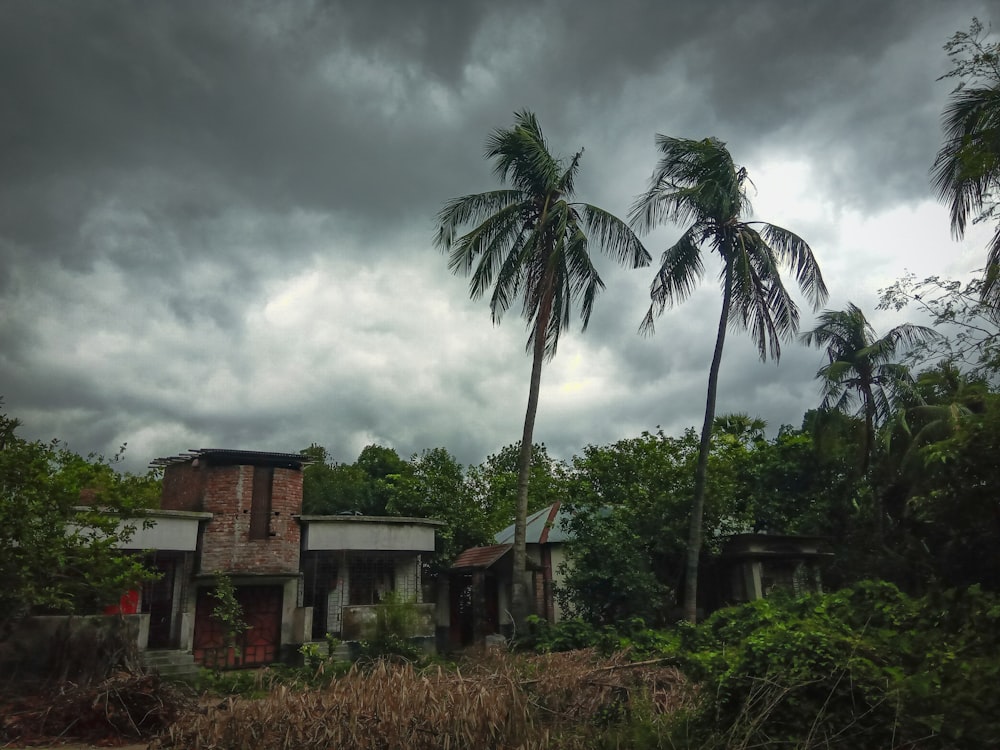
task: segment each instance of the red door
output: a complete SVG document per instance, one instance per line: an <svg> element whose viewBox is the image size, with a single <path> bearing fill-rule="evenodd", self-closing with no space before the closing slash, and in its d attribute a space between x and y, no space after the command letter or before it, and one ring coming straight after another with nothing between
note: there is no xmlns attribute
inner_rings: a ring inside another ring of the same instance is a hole
<svg viewBox="0 0 1000 750"><path fill-rule="evenodd" d="M236 599L243 609L243 618L249 627L237 641L238 651L227 646L225 626L211 615L218 602L210 595L211 588L198 590L193 650L195 661L204 666L211 668L253 667L272 663L277 660L279 654L283 592L282 586L237 586L235 590Z"/></svg>

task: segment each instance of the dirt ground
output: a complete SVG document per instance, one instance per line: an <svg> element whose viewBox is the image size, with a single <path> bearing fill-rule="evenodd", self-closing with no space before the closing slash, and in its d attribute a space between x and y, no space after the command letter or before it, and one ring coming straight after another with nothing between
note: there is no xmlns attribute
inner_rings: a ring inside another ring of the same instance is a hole
<svg viewBox="0 0 1000 750"><path fill-rule="evenodd" d="M32 747L31 750L106 750L111 746L105 745L101 746L89 744L69 743L70 744L43 746L45 747ZM147 750L148 743L142 743L140 744L131 744L115 746L116 750Z"/></svg>

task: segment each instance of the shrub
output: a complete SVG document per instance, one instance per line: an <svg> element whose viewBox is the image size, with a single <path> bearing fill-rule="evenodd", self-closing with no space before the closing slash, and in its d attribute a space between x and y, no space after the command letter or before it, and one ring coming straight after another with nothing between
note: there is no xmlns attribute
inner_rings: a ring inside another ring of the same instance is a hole
<svg viewBox="0 0 1000 750"><path fill-rule="evenodd" d="M976 589L939 593L918 601L908 598L891 584L866 582L829 595L811 595L798 599L766 600L717 612L698 628L681 628L679 657L687 674L701 681L703 702L677 729L697 747L745 747L766 742L801 748L879 747L980 748L1000 743L1000 697L994 687L1000 674L1000 601Z"/></svg>

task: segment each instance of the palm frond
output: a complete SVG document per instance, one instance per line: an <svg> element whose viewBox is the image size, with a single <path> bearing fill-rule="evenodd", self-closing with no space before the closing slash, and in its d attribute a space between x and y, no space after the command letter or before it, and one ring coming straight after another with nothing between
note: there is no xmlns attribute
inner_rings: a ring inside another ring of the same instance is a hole
<svg viewBox="0 0 1000 750"><path fill-rule="evenodd" d="M578 228L566 243L563 253L567 278L571 280L571 291L574 298L579 300L581 312L582 330L586 330L593 310L593 305L597 294L605 288L604 284L596 268L593 264L588 248L587 236Z"/></svg>
<svg viewBox="0 0 1000 750"><path fill-rule="evenodd" d="M829 295L818 264L809 245L795 233L772 224L764 223L761 232L767 245L771 248L780 262L790 267L800 288L815 309L825 303Z"/></svg>
<svg viewBox="0 0 1000 750"><path fill-rule="evenodd" d="M452 248L458 228L471 223L480 223L511 206L524 203L527 197L521 190L498 190L464 196L448 201L438 214L438 229L435 236L435 245L447 252Z"/></svg>
<svg viewBox="0 0 1000 750"><path fill-rule="evenodd" d="M473 300L481 296L483 289L492 279L497 258L515 240L519 233L518 229L520 209L519 204L512 204L485 219L481 224L451 244L451 250L448 261L448 268L454 274L469 275L478 262L471 289Z"/></svg>
<svg viewBox="0 0 1000 750"><path fill-rule="evenodd" d="M1000 189L1000 87L965 87L954 93L942 116L945 139L932 167L932 180L940 198L949 204L953 234L957 239L963 236L970 216L981 209L990 194Z"/></svg>
<svg viewBox="0 0 1000 750"><path fill-rule="evenodd" d="M981 291L981 298L995 311L1000 310L1000 223L987 248L987 259Z"/></svg>
<svg viewBox="0 0 1000 750"><path fill-rule="evenodd" d="M714 138L695 140L658 135L655 142L661 155L650 181L649 188L635 200L629 213L630 221L644 232L667 220L682 224L711 219L721 224L750 210L750 204L742 185L746 177L745 170L737 170L724 143Z"/></svg>
<svg viewBox="0 0 1000 750"><path fill-rule="evenodd" d="M514 187L535 195L544 194L556 188L563 169L558 160L551 155L535 115L527 110L515 113L515 127L498 129L486 140L485 157L494 160L494 173L500 181L511 183Z"/></svg>
<svg viewBox="0 0 1000 750"><path fill-rule="evenodd" d="M651 334L654 330L654 318L663 312L667 307L684 301L691 293L704 274L704 267L701 255L701 250L694 240L699 231L696 225L686 231L677 242L663 253L659 269L650 289L651 305L640 327L640 333Z"/></svg>
<svg viewBox="0 0 1000 750"><path fill-rule="evenodd" d="M626 223L610 213L590 204L573 204L579 208L585 228L596 240L602 251L621 264L626 264L632 268L646 267L651 261L651 256L638 237Z"/></svg>

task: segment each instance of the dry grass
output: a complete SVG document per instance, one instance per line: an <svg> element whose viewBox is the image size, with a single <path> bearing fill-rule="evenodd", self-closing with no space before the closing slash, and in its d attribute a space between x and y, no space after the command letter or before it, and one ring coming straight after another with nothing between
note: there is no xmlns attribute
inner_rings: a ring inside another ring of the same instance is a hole
<svg viewBox="0 0 1000 750"><path fill-rule="evenodd" d="M455 670L416 670L412 665L380 662L368 668L355 668L323 689L295 690L277 686L266 698L254 700L231 699L223 706L203 715L191 714L169 728L151 747L220 750L253 747L274 749L348 747L360 750L425 749L578 747L609 722L629 717L639 704L654 720L688 704L691 698L681 675L675 669L655 663L632 664L624 657L599 660L590 651L518 658L507 654L488 654Z"/></svg>
<svg viewBox="0 0 1000 750"><path fill-rule="evenodd" d="M152 675L120 673L95 684L83 685L65 683L45 693L23 692L0 699L0 742L14 742L25 745L56 739L76 739L105 742L118 742L125 738L139 739L160 733L184 715L189 715L195 705L194 696Z"/></svg>

